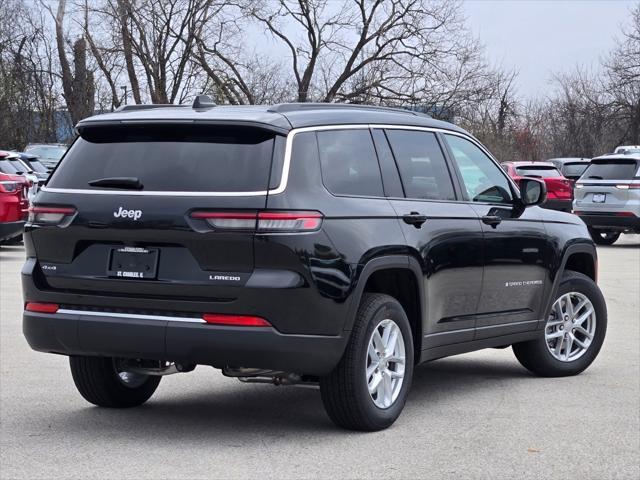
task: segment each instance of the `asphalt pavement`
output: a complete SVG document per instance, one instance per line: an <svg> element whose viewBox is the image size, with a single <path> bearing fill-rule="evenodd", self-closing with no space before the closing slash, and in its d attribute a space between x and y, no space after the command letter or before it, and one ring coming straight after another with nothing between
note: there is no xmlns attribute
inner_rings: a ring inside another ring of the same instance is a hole
<svg viewBox="0 0 640 480"><path fill-rule="evenodd" d="M0 479L60 479L337 478L444 478L639 479L640 471L640 236L625 236L613 246L599 248L600 285L608 302L609 330L601 354L587 371L576 377L552 379L536 378L519 365L510 349L494 349L438 360L417 368L407 406L395 425L383 433L355 433L337 429L325 415L317 389L242 384L209 367L199 366L194 372L164 377L152 400L140 408L125 410L100 409L85 402L75 390L66 357L31 352L21 332L21 297L19 273L25 256L22 247L0 248Z"/></svg>

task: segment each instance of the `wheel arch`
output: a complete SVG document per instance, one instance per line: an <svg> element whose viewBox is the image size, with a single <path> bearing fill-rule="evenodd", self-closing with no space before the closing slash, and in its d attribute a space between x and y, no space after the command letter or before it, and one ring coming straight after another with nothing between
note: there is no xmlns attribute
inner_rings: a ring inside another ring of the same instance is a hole
<svg viewBox="0 0 640 480"><path fill-rule="evenodd" d="M417 361L421 352L423 314L425 306L424 290L421 286L422 273L417 260L408 256L397 255L374 258L367 262L362 268L357 278L356 286L352 294L352 299L348 313L348 317L345 327L345 331L351 331L363 294L367 292L374 293L384 293L393 297L401 304L407 315L412 329L414 345L414 353Z"/></svg>
<svg viewBox="0 0 640 480"><path fill-rule="evenodd" d="M561 281L564 274L567 270L579 272L589 277L595 282L597 282L597 252L594 244L584 243L566 246L559 267L556 273L551 291L546 303L546 307L543 313L543 316L539 325L544 325L546 320L549 315Z"/></svg>

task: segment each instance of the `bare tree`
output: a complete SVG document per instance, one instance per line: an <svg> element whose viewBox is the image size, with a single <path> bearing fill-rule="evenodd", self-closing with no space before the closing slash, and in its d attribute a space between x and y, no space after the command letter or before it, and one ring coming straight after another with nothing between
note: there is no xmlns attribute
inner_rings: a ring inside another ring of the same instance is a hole
<svg viewBox="0 0 640 480"><path fill-rule="evenodd" d="M55 14L47 3L41 3L50 13L55 22L55 35L62 81L64 96L73 124L94 113L94 83L93 72L87 69L86 42L82 36L74 41L72 48L74 67L73 72L67 56L67 40L65 36L65 28L66 0L59 0L57 10Z"/></svg>
<svg viewBox="0 0 640 480"><path fill-rule="evenodd" d="M617 143L631 143L636 144L640 143L640 3L638 3L631 13L632 24L623 32L623 36L615 49L605 61L606 74L609 91L613 97L611 103L616 115L621 121L621 130Z"/></svg>
<svg viewBox="0 0 640 480"><path fill-rule="evenodd" d="M257 22L285 53L289 63L282 76L294 79L295 93L292 98L298 101L339 101L413 105L450 110L458 108L464 103L487 95L490 72L483 60L481 46L466 31L458 2L426 0L354 0L347 2L330 2L326 0L273 0L262 2L240 2L236 4L245 15ZM221 53L220 42L210 46L201 38L201 49L209 53ZM230 77L242 84L242 75L232 71Z"/></svg>

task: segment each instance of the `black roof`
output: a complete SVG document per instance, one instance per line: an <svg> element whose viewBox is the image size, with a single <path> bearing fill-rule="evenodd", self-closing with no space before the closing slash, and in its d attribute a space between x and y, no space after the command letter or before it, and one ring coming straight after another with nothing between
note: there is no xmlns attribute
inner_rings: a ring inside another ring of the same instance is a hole
<svg viewBox="0 0 640 480"><path fill-rule="evenodd" d="M446 129L466 133L464 130L450 123L436 120L424 114L402 109L361 105L342 104L294 103L273 105L209 106L198 108L199 102L194 109L191 105L129 105L110 113L93 116L85 119L78 123L78 130L100 124L162 122L172 123L193 122L234 124L256 126L285 134L291 129L327 125L370 124L407 125Z"/></svg>

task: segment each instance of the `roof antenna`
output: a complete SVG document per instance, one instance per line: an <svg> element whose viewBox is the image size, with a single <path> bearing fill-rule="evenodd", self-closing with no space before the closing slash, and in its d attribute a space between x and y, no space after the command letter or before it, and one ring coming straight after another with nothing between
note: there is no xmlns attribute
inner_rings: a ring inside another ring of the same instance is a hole
<svg viewBox="0 0 640 480"><path fill-rule="evenodd" d="M198 109L211 108L216 106L215 102L207 95L203 94L201 95L197 95L193 103L192 108L194 109Z"/></svg>

